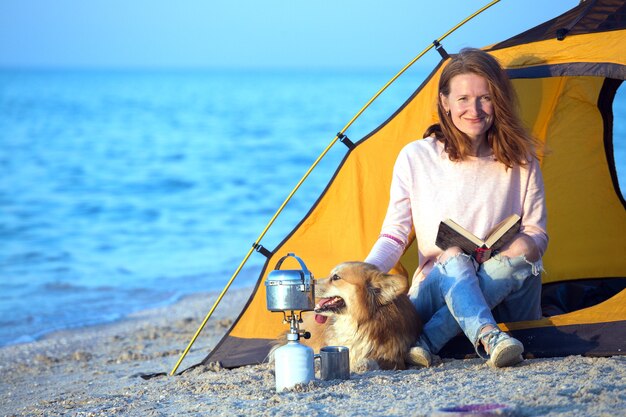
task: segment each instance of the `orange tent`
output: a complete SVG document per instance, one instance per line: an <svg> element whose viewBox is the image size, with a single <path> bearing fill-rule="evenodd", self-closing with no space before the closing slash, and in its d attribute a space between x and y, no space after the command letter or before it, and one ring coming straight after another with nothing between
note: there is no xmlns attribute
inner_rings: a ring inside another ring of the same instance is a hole
<svg viewBox="0 0 626 417"><path fill-rule="evenodd" d="M547 152L541 163L546 189L549 223L550 246L543 261L548 274L543 273L545 320L503 324L526 346L526 353L538 357L574 354L610 355L626 353L626 205L618 186L613 155L614 142L626 139L613 137L612 101L626 74L626 7L623 0L585 1L566 13L512 38L484 49L495 56L507 70L519 96L523 120L534 135L542 141ZM323 275L342 260L363 260L377 238L387 207L392 168L397 154L404 145L420 137L426 127L437 120L436 112L437 82L441 69L447 63L444 58L426 80L390 118L370 134L355 143L314 205L292 232L271 252L246 307L227 334L203 362L219 361L227 368L264 361L270 348L270 343L285 327L277 316L266 309L264 280L280 258L289 252L299 255L314 273ZM450 343L441 353L458 357L473 351L459 339ZM414 242L402 259L402 266L412 275L417 256Z"/></svg>

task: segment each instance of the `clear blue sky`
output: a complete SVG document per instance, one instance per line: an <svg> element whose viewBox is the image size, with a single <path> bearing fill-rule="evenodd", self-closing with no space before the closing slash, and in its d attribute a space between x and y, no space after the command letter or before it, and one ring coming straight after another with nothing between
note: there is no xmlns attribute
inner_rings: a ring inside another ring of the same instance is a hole
<svg viewBox="0 0 626 417"><path fill-rule="evenodd" d="M39 67L172 68L376 68L401 68L431 42L488 1L458 0L369 0L176 0L0 0L0 67ZM575 6L579 0L502 0L447 40L444 44L451 53L464 46L483 46L502 40L534 26Z"/></svg>

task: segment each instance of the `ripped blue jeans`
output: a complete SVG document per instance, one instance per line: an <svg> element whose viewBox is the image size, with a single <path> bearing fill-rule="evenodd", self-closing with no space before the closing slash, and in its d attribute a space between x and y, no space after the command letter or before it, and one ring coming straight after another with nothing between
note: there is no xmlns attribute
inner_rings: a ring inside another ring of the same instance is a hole
<svg viewBox="0 0 626 417"><path fill-rule="evenodd" d="M529 263L524 256L509 258L497 254L482 264L477 264L469 255L461 254L446 260L443 264L437 263L425 279L414 284L409 291L409 296L425 324L420 341L436 354L452 338L463 332L476 348L480 330L487 325L497 326L497 321L504 322L540 319L541 315L540 299L541 295L541 262Z"/></svg>

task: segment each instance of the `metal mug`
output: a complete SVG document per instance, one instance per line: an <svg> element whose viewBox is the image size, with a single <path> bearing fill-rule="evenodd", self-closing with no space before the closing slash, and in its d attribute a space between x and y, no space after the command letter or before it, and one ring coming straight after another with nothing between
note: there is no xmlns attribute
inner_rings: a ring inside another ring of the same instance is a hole
<svg viewBox="0 0 626 417"><path fill-rule="evenodd" d="M345 380L350 379L350 370L349 349L344 346L327 346L321 348L319 354L314 355L314 359L320 359L321 364L320 373L320 380L326 380L340 379Z"/></svg>

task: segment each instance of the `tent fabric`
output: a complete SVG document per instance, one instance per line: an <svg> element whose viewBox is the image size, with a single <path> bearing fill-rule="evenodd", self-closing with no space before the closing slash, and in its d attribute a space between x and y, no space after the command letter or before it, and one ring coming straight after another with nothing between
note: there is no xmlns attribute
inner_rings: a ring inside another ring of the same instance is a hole
<svg viewBox="0 0 626 417"><path fill-rule="evenodd" d="M545 183L550 243L544 259L545 272L542 276L545 289L580 282L614 283L611 294L582 309L561 309L558 314L532 322L502 324L524 343L528 355L538 357L574 354L603 355L623 354L626 349L626 256L626 207L618 186L613 155L613 142L626 140L612 136L612 101L626 74L624 0L585 1L567 13L513 38L484 49L497 58L508 72L519 97L520 111L525 124L544 146L540 162ZM339 262L364 259L378 236L387 207L392 170L397 154L408 142L421 138L425 128L436 121L437 80L446 61L442 60L422 85L388 120L350 149L319 199L296 227L272 252L263 269L247 305L228 333L202 363L218 361L228 367L263 362L273 340L286 329L279 314L266 310L264 280L280 257L288 253L298 254L315 275L324 276ZM411 276L416 267L417 252L414 241L396 267ZM443 350L451 356L463 356L463 347L456 348L452 342ZM555 39L560 28L569 30L563 40Z"/></svg>
<svg viewBox="0 0 626 417"><path fill-rule="evenodd" d="M550 20L516 36L495 45L492 49L499 49L526 43L535 42L541 40L556 39L560 36L566 36L623 29L624 22L626 18L626 6L623 0L600 1L596 0L588 0L582 2L576 7L560 16Z"/></svg>

